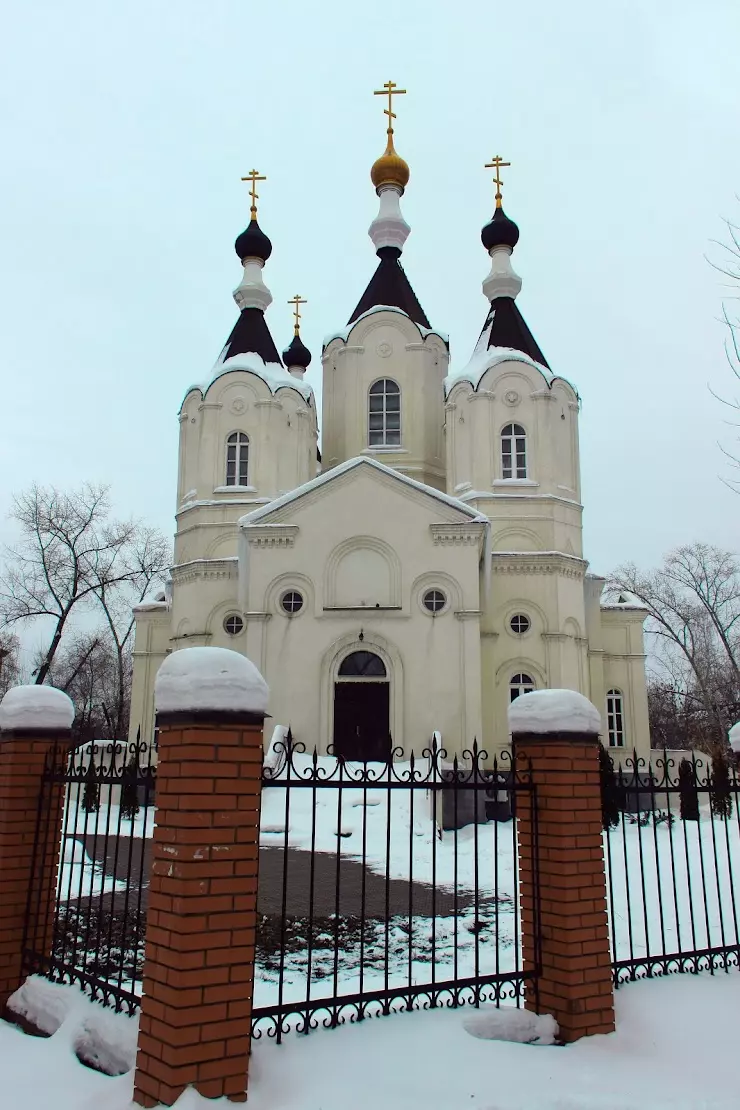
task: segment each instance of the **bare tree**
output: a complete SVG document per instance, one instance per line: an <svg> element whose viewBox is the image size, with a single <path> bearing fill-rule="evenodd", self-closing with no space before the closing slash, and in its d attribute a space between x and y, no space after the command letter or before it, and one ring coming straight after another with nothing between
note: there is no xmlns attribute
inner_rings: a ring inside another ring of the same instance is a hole
<svg viewBox="0 0 740 1110"><path fill-rule="evenodd" d="M119 691L118 670L115 650L106 629L87 633L70 633L56 653L48 673L51 684L68 694L75 706L74 734L79 743L94 739L117 739L105 705L114 703Z"/></svg>
<svg viewBox="0 0 740 1110"><path fill-rule="evenodd" d="M725 353L730 370L736 381L736 388L740 388L740 227L726 219L727 241L715 241L715 246L720 249L719 261L710 260L710 264L728 280L726 285L734 291L723 302L722 311L723 319L727 329L725 344ZM731 415L727 422L730 427L740 428L740 393L733 396L724 396L710 387L712 394L735 415ZM740 454L737 449L730 450L720 445L721 449L728 460L733 470L740 471ZM727 485L740 493L740 478L731 478L726 480Z"/></svg>
<svg viewBox="0 0 740 1110"><path fill-rule="evenodd" d="M20 679L20 662L19 655L20 649L17 637L11 632L4 630L0 632L0 699L4 696L8 689L17 684Z"/></svg>
<svg viewBox="0 0 740 1110"><path fill-rule="evenodd" d="M134 627L134 606L142 601L156 585L163 583L170 565L170 547L164 536L157 530L139 525L134 530L124 550L122 560L128 572L124 581L111 582L106 575L100 576L95 592L103 613L111 648L114 656L117 679L115 697L107 703L114 736L119 739L123 737L127 719L130 694L132 640Z"/></svg>
<svg viewBox="0 0 740 1110"><path fill-rule="evenodd" d="M660 569L642 572L632 563L618 568L609 582L609 590L633 594L651 615L646 629L654 640L654 660L659 672L658 682L663 686L661 703L653 695L653 707L660 703L665 712L668 693L674 704L681 703L681 712L692 740L712 752L724 751L727 726L732 723L740 705L740 566L735 556L710 545L699 543L683 546L667 555Z"/></svg>
<svg viewBox="0 0 740 1110"><path fill-rule="evenodd" d="M0 586L0 617L6 626L46 618L53 623L49 643L41 657L35 679L37 685L46 681L66 631L73 629L73 619L79 611L100 605L118 657L118 693L113 702L115 715L120 722L124 699L124 660L132 630L131 604L140 599L166 567L166 541L154 531L132 521L112 520L108 488L87 483L71 493L35 485L14 499L12 515L20 527L20 543L5 551L6 565L4 581Z"/></svg>

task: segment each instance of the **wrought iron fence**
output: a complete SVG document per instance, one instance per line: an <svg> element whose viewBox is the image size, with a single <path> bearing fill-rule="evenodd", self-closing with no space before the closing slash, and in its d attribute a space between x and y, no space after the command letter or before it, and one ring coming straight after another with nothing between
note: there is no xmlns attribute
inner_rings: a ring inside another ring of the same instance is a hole
<svg viewBox="0 0 740 1110"><path fill-rule="evenodd" d="M279 1040L290 1028L302 1032L399 1010L507 1001L521 1004L525 983L535 984L536 974L522 967L515 821L511 819L516 806L528 805L536 815L535 789L527 769L513 770L507 757L493 761L477 746L450 761L435 742L417 759L396 748L387 763L355 763L312 753L288 740L275 749L263 775L259 895L253 1029L256 1038L265 1033Z"/></svg>
<svg viewBox="0 0 740 1110"><path fill-rule="evenodd" d="M722 760L699 763L691 757L680 761L666 755L651 763L632 755L620 768L602 767L602 792L604 816L608 903L615 984L667 973L727 970L738 963L740 936L738 926L740 867L740 816L737 773Z"/></svg>
<svg viewBox="0 0 740 1110"><path fill-rule="evenodd" d="M23 955L25 973L40 973L57 982L78 982L96 999L118 1010L134 1011L137 1006L144 952L151 834L153 830L155 774L151 750L146 743L90 743L70 753L51 750L45 767L37 817L34 851L34 878L27 905ZM63 808L61 846L57 875L49 877L45 853L54 840L60 804ZM45 913L44 885L50 881L57 894L52 913Z"/></svg>

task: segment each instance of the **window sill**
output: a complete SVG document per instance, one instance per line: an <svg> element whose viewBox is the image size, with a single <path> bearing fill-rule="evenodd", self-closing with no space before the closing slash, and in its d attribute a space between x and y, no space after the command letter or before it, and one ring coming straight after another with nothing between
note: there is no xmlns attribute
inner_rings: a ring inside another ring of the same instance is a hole
<svg viewBox="0 0 740 1110"><path fill-rule="evenodd" d="M497 479L492 482L492 487L509 487L513 486L527 488L538 488L540 483L530 479L510 478L512 479Z"/></svg>
<svg viewBox="0 0 740 1110"><path fill-rule="evenodd" d="M222 486L214 487L213 492L214 494L223 493L240 493L244 492L255 493L257 492L256 487L249 485L224 485Z"/></svg>
<svg viewBox="0 0 740 1110"><path fill-rule="evenodd" d="M401 445L380 445L376 446L368 446L363 450L362 454L407 454L408 450L403 448Z"/></svg>

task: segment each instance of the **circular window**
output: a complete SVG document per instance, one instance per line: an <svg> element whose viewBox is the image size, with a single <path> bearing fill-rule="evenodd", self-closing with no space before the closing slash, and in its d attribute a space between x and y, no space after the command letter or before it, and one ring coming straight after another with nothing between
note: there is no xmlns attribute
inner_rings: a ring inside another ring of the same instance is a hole
<svg viewBox="0 0 740 1110"><path fill-rule="evenodd" d="M230 635L237 635L243 631L244 627L244 620L239 614L232 614L225 618L223 626L225 631Z"/></svg>
<svg viewBox="0 0 740 1110"><path fill-rule="evenodd" d="M297 613L303 608L304 600L300 592L296 591L288 591L281 597L281 606L284 612L290 615Z"/></svg>
<svg viewBox="0 0 740 1110"><path fill-rule="evenodd" d="M430 612L435 614L442 610L446 603L446 596L440 589L430 589L425 592L422 599L424 607Z"/></svg>
<svg viewBox="0 0 740 1110"><path fill-rule="evenodd" d="M510 627L513 632L518 635L521 635L527 632L531 628L531 623L528 617L523 614L515 614L510 621Z"/></svg>

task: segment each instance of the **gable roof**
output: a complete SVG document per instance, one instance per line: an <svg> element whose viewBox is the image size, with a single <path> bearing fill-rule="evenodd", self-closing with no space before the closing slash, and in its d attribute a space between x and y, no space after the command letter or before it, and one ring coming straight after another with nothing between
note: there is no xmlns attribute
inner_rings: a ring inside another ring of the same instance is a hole
<svg viewBox="0 0 740 1110"><path fill-rule="evenodd" d="M461 513L472 523L481 523L488 527L490 523L487 517L462 501L415 480L410 478L373 458L361 456L348 460L298 487L294 490L241 517L238 523L240 527L247 527L253 524L259 524L272 514L315 490L324 486L355 469L365 467L392 478L405 486L423 494Z"/></svg>
<svg viewBox="0 0 740 1110"><path fill-rule="evenodd" d="M392 248L379 248L380 261L376 270L348 322L352 324L364 313L378 305L392 306L401 309L417 324L427 328L431 326L412 288L399 259L400 252Z"/></svg>

